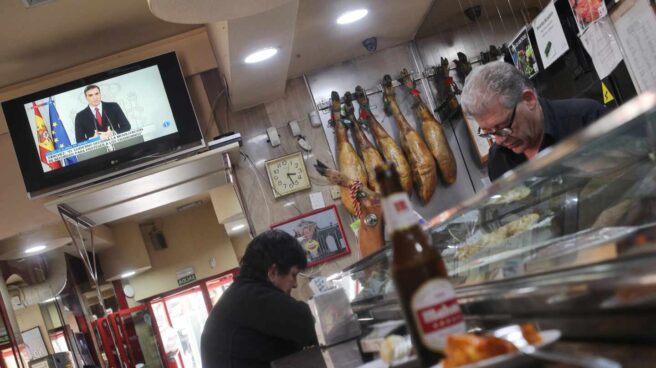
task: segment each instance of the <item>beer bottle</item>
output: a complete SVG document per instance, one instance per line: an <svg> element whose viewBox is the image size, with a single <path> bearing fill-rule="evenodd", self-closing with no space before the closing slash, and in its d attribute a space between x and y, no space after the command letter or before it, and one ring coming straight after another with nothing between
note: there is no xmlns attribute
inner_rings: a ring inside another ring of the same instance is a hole
<svg viewBox="0 0 656 368"><path fill-rule="evenodd" d="M465 326L462 313L458 305L454 290L448 279L446 268L440 255L429 243L426 235L420 227L418 218L414 212L407 193L402 189L397 172L392 166L386 164L376 168L376 175L384 196L382 202L386 227L393 244L393 257L391 267L391 273L412 341L423 367L432 366L442 359L447 335L465 333Z"/></svg>

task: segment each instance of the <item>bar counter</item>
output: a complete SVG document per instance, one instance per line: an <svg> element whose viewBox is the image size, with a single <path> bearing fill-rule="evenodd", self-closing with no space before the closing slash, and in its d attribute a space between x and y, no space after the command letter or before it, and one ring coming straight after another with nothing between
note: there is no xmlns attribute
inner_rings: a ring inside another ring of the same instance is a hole
<svg viewBox="0 0 656 368"><path fill-rule="evenodd" d="M641 368L656 367L656 345L648 343L636 343L630 344L624 343L563 341L558 341L549 348L549 350L578 355L596 355L605 357L621 363L623 368ZM314 347L281 359L272 363L272 368L355 368L365 364L359 351L356 340L352 340L327 348ZM545 363L532 360L522 367L566 368L573 367L563 364ZM421 368L417 361L411 361L395 367L402 368Z"/></svg>

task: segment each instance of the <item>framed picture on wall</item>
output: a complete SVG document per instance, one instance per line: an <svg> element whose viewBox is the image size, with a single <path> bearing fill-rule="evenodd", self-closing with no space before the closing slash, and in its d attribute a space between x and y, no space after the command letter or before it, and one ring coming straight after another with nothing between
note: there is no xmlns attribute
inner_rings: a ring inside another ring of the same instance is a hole
<svg viewBox="0 0 656 368"><path fill-rule="evenodd" d="M273 225L270 228L284 231L297 238L305 250L309 267L346 255L350 253L350 248L344 233L340 218L339 218L336 206L332 205L324 208L312 211Z"/></svg>

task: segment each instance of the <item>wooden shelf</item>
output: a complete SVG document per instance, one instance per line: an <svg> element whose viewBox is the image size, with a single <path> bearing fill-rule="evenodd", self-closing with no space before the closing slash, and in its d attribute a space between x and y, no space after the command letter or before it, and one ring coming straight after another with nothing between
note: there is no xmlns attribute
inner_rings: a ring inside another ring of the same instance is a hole
<svg viewBox="0 0 656 368"><path fill-rule="evenodd" d="M227 154L232 162L236 162L239 155L239 143L233 143L175 161L168 162L123 176L76 191L49 201L45 205L48 210L58 214L58 205L66 205L97 225L108 223L150 210L206 192L213 188L229 183L228 166L223 154Z"/></svg>

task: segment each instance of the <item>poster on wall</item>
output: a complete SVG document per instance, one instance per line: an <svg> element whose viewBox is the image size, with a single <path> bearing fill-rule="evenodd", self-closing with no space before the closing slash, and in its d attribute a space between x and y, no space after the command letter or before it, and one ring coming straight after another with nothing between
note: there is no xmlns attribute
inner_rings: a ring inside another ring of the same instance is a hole
<svg viewBox="0 0 656 368"><path fill-rule="evenodd" d="M531 43L526 27L523 27L517 35L513 39L510 45L510 50L513 61L518 70L519 70L529 78L531 78L537 74L539 69L532 44Z"/></svg>
<svg viewBox="0 0 656 368"><path fill-rule="evenodd" d="M605 18L598 21L588 27L585 32L579 36L585 48L592 60L596 71L600 79L606 78L617 66L622 60L622 54L614 35L609 19Z"/></svg>
<svg viewBox="0 0 656 368"><path fill-rule="evenodd" d="M656 1L648 0L623 0L611 16L620 44L624 51L623 55L629 71L638 92L650 90L656 90L656 69L653 64L656 59Z"/></svg>
<svg viewBox="0 0 656 368"><path fill-rule="evenodd" d="M344 233L342 225L338 215L336 206L332 205L324 208L300 215L277 224L271 225L271 229L275 229L284 231L298 239L306 252L306 256L309 267L350 253L350 248Z"/></svg>
<svg viewBox="0 0 656 368"><path fill-rule="evenodd" d="M604 0L568 0L578 27L579 31L582 32L592 23L606 16L607 12L606 6Z"/></svg>
<svg viewBox="0 0 656 368"><path fill-rule="evenodd" d="M39 327L38 326L31 329L21 332L21 335L30 360L38 359L47 356L48 352L42 335Z"/></svg>
<svg viewBox="0 0 656 368"><path fill-rule="evenodd" d="M557 11L553 2L550 2L543 10L533 21L532 24L535 35L538 50L541 57L543 66L546 69L569 49L568 43L559 18Z"/></svg>

